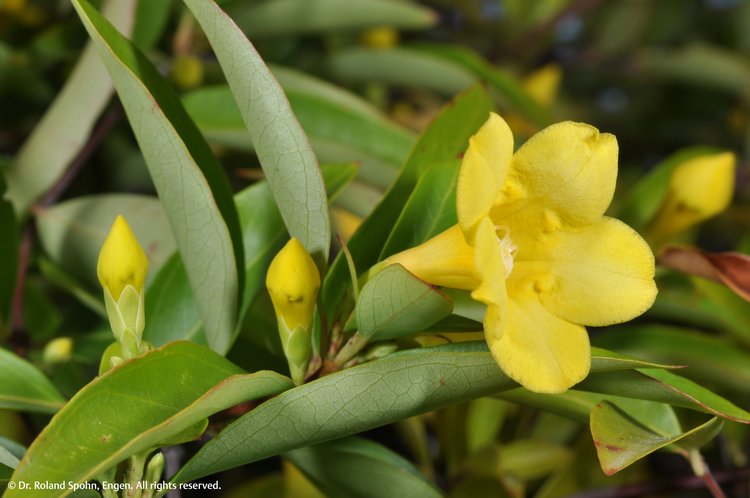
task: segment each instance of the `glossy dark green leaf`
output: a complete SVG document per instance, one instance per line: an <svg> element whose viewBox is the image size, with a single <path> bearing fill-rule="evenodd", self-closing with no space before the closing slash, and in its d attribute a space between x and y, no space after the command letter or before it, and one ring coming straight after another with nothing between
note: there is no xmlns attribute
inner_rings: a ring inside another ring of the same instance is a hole
<svg viewBox="0 0 750 498"><path fill-rule="evenodd" d="M406 336L426 329L441 319L447 317L452 311L452 301L438 289L414 276L400 265L395 264L386 267L369 280L361 290L355 309L357 325L360 335L371 340L386 340Z"/></svg>
<svg viewBox="0 0 750 498"><path fill-rule="evenodd" d="M187 481L295 449L350 435L444 406L515 388L517 384L503 374L483 343L458 343L445 346L405 351L335 373L288 391L262 404L230 425L202 448L182 469L173 480L177 482ZM593 352L592 373L649 366L646 362L619 358L608 352L598 350Z"/></svg>
<svg viewBox="0 0 750 498"><path fill-rule="evenodd" d="M410 462L383 446L368 440L351 437L291 451L285 455L290 460L329 498L346 498L354 496L365 498L375 498L384 496L435 497L443 496L436 486L425 478Z"/></svg>
<svg viewBox="0 0 750 498"><path fill-rule="evenodd" d="M410 29L428 28L436 22L437 16L432 10L414 3L395 0L359 0L355 3L345 0L276 0L272 2L257 3L233 9L229 12L243 30L252 38L325 32L336 30L355 30L370 27L390 26L395 28Z"/></svg>
<svg viewBox="0 0 750 498"><path fill-rule="evenodd" d="M96 122L112 95L113 91L112 82L94 47L89 43L66 81L65 85L24 144L7 170L8 196L19 215L23 215L31 204L57 181L87 141ZM124 34L131 31L134 18L135 0L110 0L105 8L105 14Z"/></svg>
<svg viewBox="0 0 750 498"><path fill-rule="evenodd" d="M173 11L175 0L162 0L158 1L138 1L133 30L132 39L136 46L145 51L149 50L157 43L169 21L169 15Z"/></svg>
<svg viewBox="0 0 750 498"><path fill-rule="evenodd" d="M135 453L155 447L181 433L212 414L244 401L277 393L292 387L289 379L272 372L243 373L240 369L209 349L189 342L175 342L115 367L93 381L77 393L53 419L31 446L14 473L13 481L85 482ZM5 497L51 497L60 495L54 490L16 490L7 490Z"/></svg>
<svg viewBox="0 0 750 498"><path fill-rule="evenodd" d="M420 178L388 238L380 255L381 259L405 249L416 246L436 235L457 223L456 206L456 188L460 164L459 160L455 160L433 166L426 171Z"/></svg>
<svg viewBox="0 0 750 498"><path fill-rule="evenodd" d="M165 208L193 290L197 298L197 305L204 318L207 340L212 349L225 353L229 348L236 325L243 284L244 268L239 222L227 178L198 130L187 115L174 91L148 60L127 40L114 30L110 24L84 0L73 0L74 5L109 71L145 158L161 201Z"/></svg>
<svg viewBox="0 0 750 498"><path fill-rule="evenodd" d="M42 372L30 363L7 350L0 348L0 408L5 408L22 411L28 411L46 413L54 413L60 409L66 401L63 397Z"/></svg>
<svg viewBox="0 0 750 498"><path fill-rule="evenodd" d="M184 0L205 33L218 59L247 128L266 177L291 237L297 237L321 269L326 268L329 251L331 232L325 188L315 155L280 86L251 43L231 19L212 0Z"/></svg>
<svg viewBox="0 0 750 498"><path fill-rule="evenodd" d="M355 263L358 272L363 272L377 262L382 245L382 241L386 239L391 228L398 218L422 174L435 164L456 158L465 151L470 136L488 119L493 104L486 92L479 86L475 86L459 96L445 107L421 136L401 170L398 178L369 217L363 223L360 228L347 244ZM347 282L350 278L344 256L339 254L324 281L321 293L328 318L332 317L334 310L347 291Z"/></svg>

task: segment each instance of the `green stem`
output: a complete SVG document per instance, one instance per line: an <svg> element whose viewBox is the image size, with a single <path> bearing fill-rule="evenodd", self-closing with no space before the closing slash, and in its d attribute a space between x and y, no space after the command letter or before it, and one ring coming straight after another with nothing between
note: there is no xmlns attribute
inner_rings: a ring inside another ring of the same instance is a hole
<svg viewBox="0 0 750 498"><path fill-rule="evenodd" d="M338 353L334 360L334 364L339 367L341 367L345 364L365 347L368 343L369 339L361 335L357 331Z"/></svg>

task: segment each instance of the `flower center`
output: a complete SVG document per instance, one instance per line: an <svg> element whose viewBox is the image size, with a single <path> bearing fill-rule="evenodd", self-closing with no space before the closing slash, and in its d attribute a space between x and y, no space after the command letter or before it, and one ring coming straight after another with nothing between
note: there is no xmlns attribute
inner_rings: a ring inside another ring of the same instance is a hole
<svg viewBox="0 0 750 498"><path fill-rule="evenodd" d="M499 225L495 225L496 233L501 252L501 255L505 271L505 277L508 278L512 271L514 263L514 256L518 248L513 242L510 236L510 230L506 227Z"/></svg>

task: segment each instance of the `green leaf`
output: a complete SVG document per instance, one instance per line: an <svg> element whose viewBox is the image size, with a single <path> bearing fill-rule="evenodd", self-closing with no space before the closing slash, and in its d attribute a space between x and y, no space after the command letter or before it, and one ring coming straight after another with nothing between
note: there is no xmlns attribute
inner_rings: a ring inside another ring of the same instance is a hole
<svg viewBox="0 0 750 498"><path fill-rule="evenodd" d="M208 342L212 349L224 353L229 349L235 328L243 284L244 266L239 223L227 178L197 129L183 109L174 91L148 60L127 40L120 35L84 0L74 0L73 4L106 64L145 158L158 193L166 211L204 321Z"/></svg>
<svg viewBox="0 0 750 498"><path fill-rule="evenodd" d="M147 51L157 43L168 23L170 14L173 10L174 6L174 0L163 0L159 1L138 1L132 37L133 42L140 50Z"/></svg>
<svg viewBox="0 0 750 498"><path fill-rule="evenodd" d="M272 372L263 371L246 375L237 367L209 349L187 342L176 342L124 363L97 378L76 394L52 420L30 447L13 475L13 481L85 482L133 454L152 448L184 431L212 414L244 401L277 393L291 387L291 380ZM43 497L61 495L53 490L8 490L4 496Z"/></svg>
<svg viewBox="0 0 750 498"><path fill-rule="evenodd" d="M9 451L9 450L2 446L0 446L0 464L11 469L15 469L20 461L21 460ZM2 476L2 470L0 470L0 479Z"/></svg>
<svg viewBox="0 0 750 498"><path fill-rule="evenodd" d="M419 139L401 170L397 179L383 198L380 203L347 244L359 272L362 272L377 262L383 240L387 238L391 228L398 219L404 206L411 195L420 177L434 164L454 159L464 152L468 145L468 139L488 118L493 105L486 92L479 86L474 86L457 97L445 107ZM348 269L343 255L339 254L324 281L321 294L329 319L333 316L333 312L347 291Z"/></svg>
<svg viewBox="0 0 750 498"><path fill-rule="evenodd" d="M592 435L602 469L606 475L612 475L652 452L688 437L697 437L697 434L705 433L714 434L723 422L717 418L713 418L707 422L687 432L670 433L663 431L658 431L644 425L638 420L608 401L603 401L596 406L591 413L591 419L590 423Z"/></svg>
<svg viewBox="0 0 750 498"><path fill-rule="evenodd" d="M354 82L379 82L399 86L430 89L447 96L452 96L470 87L477 80L473 74L457 63L426 52L408 48L396 48L381 50L356 47L339 51L330 56L327 62L333 75L344 80Z"/></svg>
<svg viewBox="0 0 750 498"><path fill-rule="evenodd" d="M30 363L7 350L0 348L0 408L45 413L56 413L66 401L43 373Z"/></svg>
<svg viewBox="0 0 750 498"><path fill-rule="evenodd" d="M11 303L13 296L16 278L19 240L17 222L13 206L4 196L6 189L3 173L5 165L0 159L0 233L4 234L0 241L0 278L0 332L3 328L3 324L10 321Z"/></svg>
<svg viewBox="0 0 750 498"><path fill-rule="evenodd" d="M328 257L331 233L325 189L315 155L281 88L250 42L234 23L214 2L207 0L184 0L203 29L221 65L241 113L270 186L291 236L299 239L321 269L325 268Z"/></svg>
<svg viewBox="0 0 750 498"><path fill-rule="evenodd" d="M174 251L176 246L172 235L164 208L156 197L128 194L103 194L80 197L57 204L49 208L40 209L37 213L37 228L42 245L52 261L58 265L68 274L98 289L99 285L96 273L96 267L100 250L116 216L121 213L127 220L147 255L149 263L149 276L153 277Z"/></svg>
<svg viewBox="0 0 750 498"><path fill-rule="evenodd" d="M199 451L174 478L174 482L184 482L305 446L312 445L350 435L444 406L469 400L517 387L516 383L502 373L487 349L486 343L458 343L445 346L399 352L371 362L337 372L290 390L262 404L227 427ZM602 351L595 351L592 363L592 372L648 366L648 363L618 358Z"/></svg>
<svg viewBox="0 0 750 498"><path fill-rule="evenodd" d="M8 187L7 195L13 204L19 216L23 216L30 205L59 179L87 141L100 114L112 96L112 82L93 45L88 44L59 94L23 145L6 172ZM110 0L105 8L105 15L115 23L117 29L125 33L130 32L133 24L133 12L136 0Z"/></svg>
<svg viewBox="0 0 750 498"><path fill-rule="evenodd" d="M359 438L352 437L291 451L285 455L290 460L329 498L345 498L355 496L365 498L376 498L385 496L434 497L444 496L436 486L419 473L410 462L383 446L374 442Z"/></svg>
<svg viewBox="0 0 750 498"><path fill-rule="evenodd" d="M346 164L335 164L321 165L321 170L323 177L329 202L333 202L338 196L357 176L359 169L357 163L348 163Z"/></svg>
<svg viewBox="0 0 750 498"><path fill-rule="evenodd" d="M405 29L418 29L427 28L435 24L437 17L433 11L423 6L396 0L359 0L353 3L348 0L274 0L276 1L251 4L244 8L238 8L228 11L240 27L250 36L254 38L328 32L335 30L356 30L372 27L386 26Z"/></svg>
<svg viewBox="0 0 750 498"><path fill-rule="evenodd" d="M478 78L485 81L507 102L517 111L539 126L545 126L550 124L550 118L547 112L524 90L522 86L512 75L489 63L478 53L460 45L434 44L418 44L412 48L439 57L457 64L474 74Z"/></svg>
<svg viewBox="0 0 750 498"><path fill-rule="evenodd" d="M679 372L686 377L712 385L746 393L750 388L750 355L735 344L723 338L699 332L695 330L657 324L642 324L617 327L618 331L595 336L592 341L596 345L653 361L687 366Z"/></svg>
<svg viewBox="0 0 750 498"><path fill-rule="evenodd" d="M656 401L700 411L741 423L750 424L750 413L715 393L685 378L664 370L648 369L642 369L635 371L625 371L609 372L589 377L575 387L581 390L609 394L613 394L625 397Z"/></svg>
<svg viewBox="0 0 750 498"><path fill-rule="evenodd" d="M400 265L394 264L386 267L369 280L362 289L355 310L357 325L361 336L373 340L387 340L405 336L424 330L452 312L452 301L435 287L417 278Z"/></svg>
<svg viewBox="0 0 750 498"><path fill-rule="evenodd" d="M454 160L449 162L438 164L427 170L420 178L388 238L380 255L381 259L405 249L416 246L447 229L457 223L456 206L456 187L460 165L460 161Z"/></svg>

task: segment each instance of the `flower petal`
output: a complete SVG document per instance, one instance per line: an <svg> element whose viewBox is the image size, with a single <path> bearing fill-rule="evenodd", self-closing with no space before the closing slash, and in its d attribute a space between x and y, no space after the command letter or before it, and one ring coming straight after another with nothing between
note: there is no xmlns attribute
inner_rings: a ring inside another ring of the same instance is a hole
<svg viewBox="0 0 750 498"><path fill-rule="evenodd" d="M415 276L431 284L466 290L474 289L479 283L479 279L474 269L474 251L467 243L461 230L458 225L454 226L437 235L420 245L393 255L385 260L386 264L399 263Z"/></svg>
<svg viewBox="0 0 750 498"><path fill-rule="evenodd" d="M600 134L596 128L582 123L564 122L549 126L529 139L513 156L509 173L495 201L492 217L497 222L517 213L531 208L538 216L551 209L564 223L581 226L592 222L602 216L612 200L616 182L618 149L616 138L610 134Z"/></svg>
<svg viewBox="0 0 750 498"><path fill-rule="evenodd" d="M463 158L457 185L457 212L460 225L470 243L480 219L488 214L505 179L513 152L513 135L506 123L498 114L490 113L490 117L475 135L470 138L468 148Z"/></svg>
<svg viewBox="0 0 750 498"><path fill-rule="evenodd" d="M508 307L508 314L502 325L502 330L493 329L501 322L489 323L485 319L485 334L490 350L501 368L507 375L531 391L542 393L561 393L585 378L590 370L590 348L588 335L584 327L570 323L553 315L532 295L524 294L521 299L512 298ZM494 307L490 306L488 310L488 317Z"/></svg>
<svg viewBox="0 0 750 498"><path fill-rule="evenodd" d="M503 254L496 234L495 227L487 215L479 221L475 235L474 258L475 271L479 278L480 283L472 292L472 298L485 304L498 306L502 308L507 307L506 271L503 261Z"/></svg>
<svg viewBox="0 0 750 498"><path fill-rule="evenodd" d="M554 241L546 246L524 251L523 260L516 260L517 279L532 279L541 302L552 313L566 320L579 324L599 326L627 321L643 313L653 304L657 291L654 279L654 257L649 247L636 231L617 219L602 216L600 221L582 230L570 231L562 229L554 234Z"/></svg>

